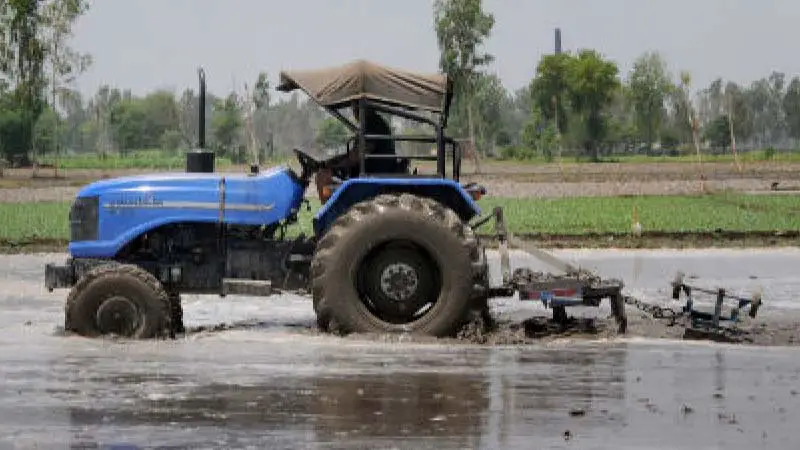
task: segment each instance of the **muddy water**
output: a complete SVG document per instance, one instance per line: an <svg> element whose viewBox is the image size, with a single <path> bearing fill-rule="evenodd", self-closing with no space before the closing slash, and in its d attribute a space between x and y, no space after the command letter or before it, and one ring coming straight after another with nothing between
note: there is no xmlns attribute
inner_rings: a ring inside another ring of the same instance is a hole
<svg viewBox="0 0 800 450"><path fill-rule="evenodd" d="M799 448L800 440L800 349L661 341L640 337L604 340L550 340L527 345L487 346L437 342L421 343L400 339L336 338L315 333L310 305L296 296L271 299L188 297L184 308L188 327L233 322L233 328L218 332L197 332L172 342L113 342L60 336L56 327L62 323L64 292L47 293L40 288L42 264L60 255L0 257L0 309L0 443L0 448L238 448L678 448ZM563 252L610 276L618 276L654 300L660 299L673 272L679 267L709 283L722 282L743 290L760 281L768 292L770 315L791 314L798 306L791 294L799 289L800 251L771 252L642 252L637 264L624 252ZM497 302L498 313L523 318L542 310L507 299Z"/></svg>

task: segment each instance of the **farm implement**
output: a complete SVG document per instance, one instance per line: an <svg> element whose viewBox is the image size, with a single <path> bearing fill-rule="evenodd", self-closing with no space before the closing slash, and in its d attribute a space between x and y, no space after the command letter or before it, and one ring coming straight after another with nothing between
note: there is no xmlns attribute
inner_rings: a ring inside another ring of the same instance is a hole
<svg viewBox="0 0 800 450"><path fill-rule="evenodd" d="M688 317L689 323L686 329L685 337L699 339L724 339L734 331L731 326L741 322L741 313L746 309L750 318L755 318L762 303L762 295L760 291L755 292L751 297L744 297L729 294L724 288L712 289L690 285L686 283L684 274L679 271L672 283L672 300L680 300L682 295L685 299L685 303L680 313ZM697 292L714 297L713 308L711 311L698 309L695 305L695 296ZM729 301L728 314L724 314L725 300Z"/></svg>
<svg viewBox="0 0 800 450"><path fill-rule="evenodd" d="M444 133L453 93L451 81L445 75L411 73L362 60L336 67L281 72L278 91L302 91L350 130L353 136L339 149L294 148L300 171L283 165L265 170L253 164L248 173L215 173L213 152L205 150L205 75L200 71L200 119L198 149L187 154L186 173L166 173L106 179L82 187L71 207L69 254L66 263L45 265L46 289L70 289L65 308L65 330L84 336L116 335L140 339L173 336L183 331L181 294L269 296L288 292L308 295L320 330L341 332L413 333L434 336L454 335L465 323L487 316L490 299L518 294L521 301L541 301L558 321L565 321L567 306L597 306L608 297L620 333L627 327L621 281L603 280L518 241L507 232L502 208L483 216L477 202L487 191L481 185L459 182L462 148ZM497 286L490 282L486 251L475 231L493 220L500 248L502 280ZM303 207L307 207L306 190L313 181L322 206L314 215L311 236L299 232L289 237ZM510 266L509 246L519 248L565 273L558 276ZM379 113L418 122L433 130L430 135L395 135ZM434 144L436 156L398 156L394 143L403 141ZM411 161L432 161L435 173L421 175Z"/></svg>

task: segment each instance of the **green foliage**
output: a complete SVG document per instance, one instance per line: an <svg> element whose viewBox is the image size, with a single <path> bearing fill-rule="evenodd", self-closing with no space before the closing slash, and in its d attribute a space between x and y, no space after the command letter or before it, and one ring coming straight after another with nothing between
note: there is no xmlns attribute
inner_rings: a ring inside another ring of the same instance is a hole
<svg viewBox="0 0 800 450"><path fill-rule="evenodd" d="M597 160L600 143L607 136L608 126L605 111L612 103L620 87L617 64L606 60L595 50L581 50L575 55L568 53L544 56L537 67L536 76L532 81L530 87L532 103L538 107L545 119L552 122L554 127L557 118L559 132L570 134L570 140L581 143L593 160Z"/></svg>
<svg viewBox="0 0 800 450"><path fill-rule="evenodd" d="M628 91L631 99L638 129L641 136L650 148L657 138L661 126L662 120L666 113L665 104L667 97L674 88L667 71L666 63L657 52L646 52L635 61L630 75Z"/></svg>
<svg viewBox="0 0 800 450"><path fill-rule="evenodd" d="M574 57L567 53L560 54L544 55L541 59L536 70L536 75L530 84L531 103L539 109L547 121L558 122L558 128L561 133L566 133L568 126L568 106L566 97L570 91L568 75Z"/></svg>
<svg viewBox="0 0 800 450"><path fill-rule="evenodd" d="M482 8L482 0L436 0L434 7L437 40L440 51L440 69L454 79L455 89L460 94L464 94L471 77L480 68L489 64L493 61L493 55L479 51L483 40L489 36L496 20L493 15L485 13Z"/></svg>
<svg viewBox="0 0 800 450"><path fill-rule="evenodd" d="M661 138L661 144L662 148L667 149L677 149L681 142L679 137L677 133L670 129L667 129L662 133Z"/></svg>
<svg viewBox="0 0 800 450"><path fill-rule="evenodd" d="M339 147L345 145L350 135L349 131L343 123L334 118L327 118L321 122L315 140L318 145L327 148Z"/></svg>
<svg viewBox="0 0 800 450"><path fill-rule="evenodd" d="M26 147L29 143L25 134L25 117L16 101L9 95L0 98L0 158L4 155L9 156L13 155L24 154Z"/></svg>
<svg viewBox="0 0 800 450"><path fill-rule="evenodd" d="M497 119L498 113L492 93L496 90L497 84L494 77L482 75L481 69L493 61L493 56L480 50L483 42L490 34L495 22L494 16L483 11L482 0L436 0L434 7L435 28L440 55L439 66L453 81L455 95L451 105L450 128L452 134L462 136L468 133L470 137L474 137L476 127L480 129L481 141L497 135L500 127ZM480 114L488 111L487 115Z"/></svg>
<svg viewBox="0 0 800 450"><path fill-rule="evenodd" d="M259 72L254 88L253 94L253 102L256 110L261 110L265 109L269 106L271 98L270 91L270 85L266 72Z"/></svg>
<svg viewBox="0 0 800 450"><path fill-rule="evenodd" d="M241 109L235 92L231 94L223 100L217 101L214 108L214 114L212 118L212 132L216 142L222 154L226 155L230 155L234 153L234 145L243 122L242 118Z"/></svg>
<svg viewBox="0 0 800 450"><path fill-rule="evenodd" d="M163 146L165 137L178 128L178 114L177 107L174 97L171 93L163 91L156 91L142 98L128 97L112 104L110 108L109 121L112 136L122 154L131 150ZM168 141L174 141L174 137L167 137Z"/></svg>
<svg viewBox="0 0 800 450"><path fill-rule="evenodd" d="M710 123L704 131L704 136L711 144L713 146L721 148L725 150L731 145L730 124L727 115L718 116L718 117Z"/></svg>
<svg viewBox="0 0 800 450"><path fill-rule="evenodd" d="M6 136L13 138L13 144L3 144L3 152L8 156L25 154L34 146L35 126L47 103L46 97L48 82L52 82L51 91L57 91L59 81L68 81L76 74L84 70L90 61L88 57L77 54L65 43L70 36L72 24L88 9L88 2L84 0L7 0L0 3L0 74L3 81L2 91L7 91L2 101L5 105L4 110L17 111L2 118L5 122L0 125Z"/></svg>
<svg viewBox="0 0 800 450"><path fill-rule="evenodd" d="M510 99L498 75L476 74L473 81L474 88L472 102L473 112L478 144L479 148L489 148L493 146L503 128L503 109L509 104Z"/></svg>
<svg viewBox="0 0 800 450"><path fill-rule="evenodd" d="M518 156L519 159L529 159L536 155L543 156L545 161L549 162L553 160L553 150L558 146L558 134L553 123L548 123L537 108L531 114L523 129L523 134L522 141L526 149L531 151Z"/></svg>
<svg viewBox="0 0 800 450"><path fill-rule="evenodd" d="M61 138L59 131L59 124L60 118L57 113L50 108L46 108L39 117L34 128L34 133L33 146L37 155L55 152L57 144Z"/></svg>
<svg viewBox="0 0 800 450"><path fill-rule="evenodd" d="M611 61L604 60L600 54L593 50L581 50L569 66L568 76L570 104L573 110L580 115L585 123L586 137L585 148L594 161L599 160L598 152L600 141L605 137L607 130L607 121L603 111L611 102L615 92L620 86L617 65Z"/></svg>
<svg viewBox="0 0 800 450"><path fill-rule="evenodd" d="M786 119L789 135L795 139L800 139L800 77L794 77L791 81L787 89L787 91L783 100L783 108L786 115Z"/></svg>
<svg viewBox="0 0 800 450"><path fill-rule="evenodd" d="M725 105L724 109L726 114L731 116L733 121L733 131L736 138L741 140L746 139L752 134L753 128L752 111L745 93L740 86L732 82L727 82L725 89Z"/></svg>

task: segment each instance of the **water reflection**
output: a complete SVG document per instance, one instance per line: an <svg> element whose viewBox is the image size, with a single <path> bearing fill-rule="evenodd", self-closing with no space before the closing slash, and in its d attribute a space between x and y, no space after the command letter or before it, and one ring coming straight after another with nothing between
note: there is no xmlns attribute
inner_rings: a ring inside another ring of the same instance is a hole
<svg viewBox="0 0 800 450"><path fill-rule="evenodd" d="M151 446L155 437L162 436L166 445L197 445L204 436L226 436L225 446L235 442L262 442L265 435L285 443L312 442L340 446L373 447L395 439L414 438L416 448L458 448L515 447L524 444L532 433L562 440L562 434L568 427L603 428L624 413L626 350L617 348L541 349L483 349L467 358L428 366L413 364L413 355L382 370L348 374L333 372L264 379L263 383L249 384L233 380L190 387L182 384L172 376L145 379L135 374L119 374L107 379L95 378L90 381L96 389L119 394L118 401L79 405L75 404L69 409L72 428L82 432L74 437L84 446L90 436L108 436L112 430L139 430L133 433ZM341 367L358 360L352 355L336 357L327 356L328 367ZM189 435L180 430L196 430Z"/></svg>

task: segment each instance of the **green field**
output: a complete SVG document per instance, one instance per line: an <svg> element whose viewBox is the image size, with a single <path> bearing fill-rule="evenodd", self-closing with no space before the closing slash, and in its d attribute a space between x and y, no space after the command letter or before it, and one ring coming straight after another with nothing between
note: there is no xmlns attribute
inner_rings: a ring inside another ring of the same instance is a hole
<svg viewBox="0 0 800 450"><path fill-rule="evenodd" d="M185 157L181 152L175 151L166 152L157 150L134 150L124 157L116 154L108 155L102 159L93 153L65 156L56 160L51 154L40 158L41 162L47 164L57 164L60 169L100 169L104 170L127 169L163 169L168 170L185 167ZM617 155L602 158L607 162L638 164L645 163L693 163L697 161L695 154L690 153L677 156ZM769 162L800 162L800 151L769 152L765 150L742 152L738 158L742 163ZM732 153L718 154L702 154L702 161L712 163L722 163L735 162ZM291 155L261 161L263 165L278 164L295 160ZM535 156L528 159L513 161L517 163L538 164L547 164L546 160L540 156ZM233 164L229 158L218 157L215 164L219 167L229 167ZM577 159L573 157L564 157L563 161L568 163L581 162L589 162L584 159ZM484 158L484 162L492 162L494 158ZM501 157L498 162L503 161Z"/></svg>
<svg viewBox="0 0 800 450"><path fill-rule="evenodd" d="M779 231L800 230L800 195L711 195L703 196L602 197L586 197L551 199L488 199L480 203L484 209L497 205L504 207L507 223L513 233L538 233L578 235L588 233L625 233L631 231L635 209L638 213L638 218L644 232L653 231L665 232L752 231Z"/></svg>
<svg viewBox="0 0 800 450"><path fill-rule="evenodd" d="M496 205L505 208L506 218L510 231L520 234L540 233L564 235L630 233L635 208L644 232L747 232L800 231L800 195L714 195L706 196L610 197L547 199L484 199L479 202L485 213ZM0 203L0 214L4 222L0 232L0 240L9 243L21 243L42 240L67 240L69 203ZM317 205L312 205L312 212L305 212L301 218L300 229L308 233L311 229L310 218ZM492 230L487 226L484 232L488 233Z"/></svg>
<svg viewBox="0 0 800 450"><path fill-rule="evenodd" d="M49 155L39 158L40 163L54 165L61 169L71 169L124 170L130 169L167 170L184 169L186 162L185 153L177 151L167 151L157 150L135 150L124 156L117 154L106 155L104 159L92 153L64 156L57 159L53 156ZM280 164L294 159L288 156L277 158L267 158L260 161L262 166ZM232 159L218 156L215 159L215 167L226 168L233 166Z"/></svg>
<svg viewBox="0 0 800 450"><path fill-rule="evenodd" d="M107 170L130 169L160 169L171 170L184 168L186 163L185 155L174 152L166 152L158 150L137 150L123 157L115 154L101 158L96 154L89 153L85 154L65 156L57 159L51 155L39 158L40 162L44 164L56 165L59 169L94 169ZM218 167L228 167L232 164L229 158L217 157L214 164Z"/></svg>

